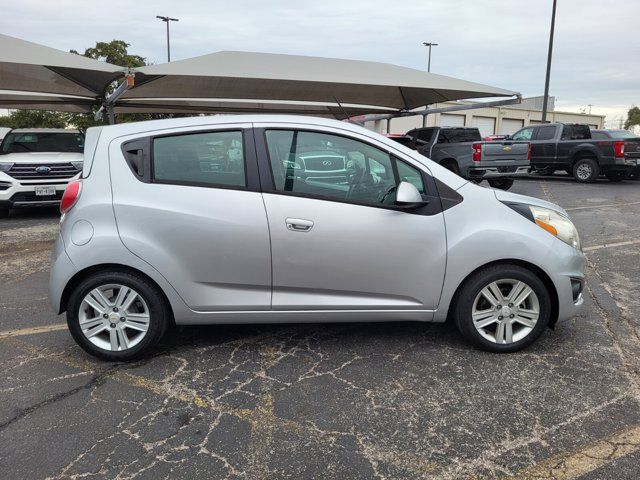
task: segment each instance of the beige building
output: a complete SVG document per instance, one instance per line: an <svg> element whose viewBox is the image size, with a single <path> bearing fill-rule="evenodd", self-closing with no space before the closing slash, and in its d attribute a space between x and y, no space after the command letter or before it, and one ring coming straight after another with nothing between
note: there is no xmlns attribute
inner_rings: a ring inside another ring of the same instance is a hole
<svg viewBox="0 0 640 480"><path fill-rule="evenodd" d="M532 97L523 100L521 104L496 107L490 107L455 111L447 113L439 113L429 114L426 118L426 126L471 127L477 127L483 137L493 134L511 134L523 127L541 122L542 106L542 97ZM593 128L604 128L605 116L555 111L554 106L554 97L550 97L548 106L547 121L552 122L577 123L587 123ZM366 122L365 127L381 133L404 133L411 129L423 126L423 119L422 115L392 118L389 129L387 119L373 122ZM429 106L434 109L475 103L468 101L450 101Z"/></svg>

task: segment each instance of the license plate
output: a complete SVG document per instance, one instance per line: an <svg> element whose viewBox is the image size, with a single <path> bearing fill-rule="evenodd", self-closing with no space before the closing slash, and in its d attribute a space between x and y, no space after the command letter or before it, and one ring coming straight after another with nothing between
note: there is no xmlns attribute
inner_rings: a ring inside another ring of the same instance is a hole
<svg viewBox="0 0 640 480"><path fill-rule="evenodd" d="M51 196L56 194L56 187L54 186L36 186L35 189L35 195L38 196Z"/></svg>

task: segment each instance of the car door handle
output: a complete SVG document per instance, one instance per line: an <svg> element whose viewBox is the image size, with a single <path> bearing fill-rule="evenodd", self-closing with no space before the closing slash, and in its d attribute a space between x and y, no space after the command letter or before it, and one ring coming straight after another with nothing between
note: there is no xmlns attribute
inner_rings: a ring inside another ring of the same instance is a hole
<svg viewBox="0 0 640 480"><path fill-rule="evenodd" d="M314 224L314 222L310 220L291 218L287 218L285 221L288 230L292 231L303 232L307 232L311 230Z"/></svg>

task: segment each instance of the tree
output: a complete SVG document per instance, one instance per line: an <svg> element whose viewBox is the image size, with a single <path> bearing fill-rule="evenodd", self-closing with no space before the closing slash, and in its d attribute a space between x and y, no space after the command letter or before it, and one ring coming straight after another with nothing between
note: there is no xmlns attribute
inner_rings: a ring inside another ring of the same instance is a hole
<svg viewBox="0 0 640 480"><path fill-rule="evenodd" d="M122 40L114 40L110 42L97 42L95 47L87 48L84 53L83 56L117 65L131 68L136 67L140 67L146 65L145 58L137 55L128 54L128 47L131 45ZM79 53L71 49L71 53Z"/></svg>
<svg viewBox="0 0 640 480"><path fill-rule="evenodd" d="M67 120L64 115L58 112L31 110L16 110L11 112L8 116L4 116L0 117L0 126L12 128L64 128L67 124Z"/></svg>
<svg viewBox="0 0 640 480"><path fill-rule="evenodd" d="M629 109L626 122L625 121L624 128L629 129L635 126L640 126L640 107L634 106Z"/></svg>

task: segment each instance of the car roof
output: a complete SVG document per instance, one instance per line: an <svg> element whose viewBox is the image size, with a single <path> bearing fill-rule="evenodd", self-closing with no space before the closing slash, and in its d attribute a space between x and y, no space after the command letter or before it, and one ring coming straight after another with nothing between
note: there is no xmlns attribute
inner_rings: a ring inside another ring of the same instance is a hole
<svg viewBox="0 0 640 480"><path fill-rule="evenodd" d="M10 133L80 133L79 130L75 129L48 128L20 128L18 129L12 129Z"/></svg>

